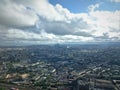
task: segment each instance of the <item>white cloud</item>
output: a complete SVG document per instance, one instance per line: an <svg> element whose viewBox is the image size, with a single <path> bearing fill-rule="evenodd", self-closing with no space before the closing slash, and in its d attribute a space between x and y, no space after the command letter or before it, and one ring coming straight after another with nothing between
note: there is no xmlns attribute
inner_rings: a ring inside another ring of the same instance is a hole
<svg viewBox="0 0 120 90"><path fill-rule="evenodd" d="M54 43L59 42L57 43L63 42L61 43L68 42L77 42L82 41L82 42L86 41L90 41L94 39L91 37L78 36L72 35L65 35L59 36L61 35L55 35L51 33L47 33L43 31L45 30L43 30L39 33L37 34L29 32L27 32L17 29L12 29L8 30L8 32L5 36L8 38L5 40L14 40L12 41L17 40L20 42L21 41L36 41L34 42L39 41L39 44L44 41L46 43L50 41L52 43Z"/></svg>
<svg viewBox="0 0 120 90"><path fill-rule="evenodd" d="M31 41L29 40L41 41L46 40L44 41L48 40L52 40L57 37L53 34L49 34L43 31L41 31L41 32L37 34L32 32L25 31L18 29L11 29L7 31L9 32L5 35L11 40L17 39L15 40L19 39L17 40L24 40Z"/></svg>
<svg viewBox="0 0 120 90"><path fill-rule="evenodd" d="M0 15L0 41L6 43L4 42L15 43L16 40L23 43L28 42L34 43L32 42L37 42L38 44L43 43L71 42L80 42L101 41L120 41L120 17L120 12L119 10L113 11L109 11L97 10L100 6L100 4L90 5L88 8L88 13L81 13L75 14L77 13L71 13L68 9L64 8L59 4L58 4L54 6L47 1L49 0L40 0L42 1L36 0L5 0L0 3L0 12L2 12Z"/></svg>
<svg viewBox="0 0 120 90"><path fill-rule="evenodd" d="M29 10L23 5L22 4L18 5L16 3L12 2L9 0L5 0L1 2L0 5L0 13L1 11L0 16L0 24L3 25L13 27L27 26L31 26L35 24L38 19L37 15L33 11Z"/></svg>
<svg viewBox="0 0 120 90"><path fill-rule="evenodd" d="M103 33L110 32L112 28L113 30L114 28L114 32L119 31L120 33L120 22L119 24L120 20L120 16L119 18L120 14L120 11L111 12L109 11L100 11L98 10L94 12L90 12L91 19L95 19L91 21L91 22L93 26L93 27L96 31L95 34L96 32L96 36L102 35Z"/></svg>
<svg viewBox="0 0 120 90"><path fill-rule="evenodd" d="M96 3L98 4L92 5L91 4L88 8L90 11L91 12L95 11L98 7L99 9L100 4Z"/></svg>
<svg viewBox="0 0 120 90"><path fill-rule="evenodd" d="M111 0L111 2L120 2L120 0Z"/></svg>
<svg viewBox="0 0 120 90"><path fill-rule="evenodd" d="M65 19L63 15L59 14L59 13L56 9L60 8L59 7L55 7L48 2L48 0L24 0L26 1L22 0L12 0L19 4L21 4L31 8L32 9L38 14L43 17L47 19L48 20L52 21L53 20L60 21Z"/></svg>

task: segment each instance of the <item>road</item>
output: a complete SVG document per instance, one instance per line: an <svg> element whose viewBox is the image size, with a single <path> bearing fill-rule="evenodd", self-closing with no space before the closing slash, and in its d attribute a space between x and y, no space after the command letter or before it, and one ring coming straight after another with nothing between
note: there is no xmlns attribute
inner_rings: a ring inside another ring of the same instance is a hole
<svg viewBox="0 0 120 90"><path fill-rule="evenodd" d="M18 88L20 90L36 90L36 89L31 87L27 87L16 85L12 84L0 83L0 87L4 87L5 89L6 90L10 90L10 88Z"/></svg>

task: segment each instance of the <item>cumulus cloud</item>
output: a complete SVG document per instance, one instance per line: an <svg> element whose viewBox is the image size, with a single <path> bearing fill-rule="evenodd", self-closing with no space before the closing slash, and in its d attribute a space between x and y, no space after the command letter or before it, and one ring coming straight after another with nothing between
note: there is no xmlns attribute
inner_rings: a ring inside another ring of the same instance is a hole
<svg viewBox="0 0 120 90"><path fill-rule="evenodd" d="M0 13L1 11L0 18L0 24L6 26L10 27L14 27L29 26L34 25L38 19L37 14L36 16L35 12L32 11L27 9L24 5L21 4L19 5L13 2L10 1L12 0L3 0L2 2L1 0L0 7Z"/></svg>
<svg viewBox="0 0 120 90"><path fill-rule="evenodd" d="M91 12L95 11L98 7L99 8L100 5L98 3L94 5L90 5L88 8Z"/></svg>
<svg viewBox="0 0 120 90"><path fill-rule="evenodd" d="M120 33L120 22L119 24L120 20L120 16L119 18L120 14L120 11L111 12L109 11L96 11L94 12L90 12L90 16L94 19L95 19L95 21L91 21L92 25L94 25L93 28L97 31L94 32L94 36L96 33L96 36L103 35L103 33L105 33L110 32L113 27L114 31L115 32L119 31Z"/></svg>
<svg viewBox="0 0 120 90"><path fill-rule="evenodd" d="M120 2L120 0L111 0L111 2Z"/></svg>
<svg viewBox="0 0 120 90"><path fill-rule="evenodd" d="M68 9L64 8L59 4L54 5L50 4L48 0L5 0L0 2L0 12L2 12L0 15L0 41L4 44L17 44L18 42L24 44L30 44L37 43L35 44L48 43L55 43L74 42L83 42L110 41L120 41L120 17L120 12L119 10L113 11L107 11L99 10L100 4L96 3L98 4L88 6L88 12L86 13L71 13Z"/></svg>
<svg viewBox="0 0 120 90"><path fill-rule="evenodd" d="M64 36L59 35L55 35L51 33L47 33L43 30L39 33L35 34L37 33L26 32L18 29L10 29L6 35L7 38L10 38L6 40L11 40L15 41L13 40L24 41L33 41L38 42L36 41L45 42L46 43L50 41L52 43L57 43L55 42L59 43L68 42L72 42L75 41L73 42L85 41L89 41L94 39L91 37L78 36L74 35L62 35Z"/></svg>
<svg viewBox="0 0 120 90"><path fill-rule="evenodd" d="M30 8L31 9L41 16L47 19L48 20L52 21L53 20L60 21L65 19L63 15L59 14L59 13L53 5L48 2L48 0L24 0L26 1L22 0L11 0L13 1L20 5L22 4L23 5Z"/></svg>

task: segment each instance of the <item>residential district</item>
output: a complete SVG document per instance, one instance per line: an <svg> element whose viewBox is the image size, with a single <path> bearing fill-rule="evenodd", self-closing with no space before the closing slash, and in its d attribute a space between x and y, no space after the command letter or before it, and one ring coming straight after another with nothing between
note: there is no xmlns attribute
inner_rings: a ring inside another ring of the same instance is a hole
<svg viewBox="0 0 120 90"><path fill-rule="evenodd" d="M103 45L96 44L84 45L75 44L77 45L61 45L57 44L55 45L47 45L29 46L1 47L0 48L0 90L120 90L120 45L116 44L108 45L101 44Z"/></svg>

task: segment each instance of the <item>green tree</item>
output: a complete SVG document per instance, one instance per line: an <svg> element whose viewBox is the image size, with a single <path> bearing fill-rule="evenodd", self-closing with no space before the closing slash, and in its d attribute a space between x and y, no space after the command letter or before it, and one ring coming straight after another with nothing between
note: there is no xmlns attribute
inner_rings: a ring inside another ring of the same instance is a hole
<svg viewBox="0 0 120 90"><path fill-rule="evenodd" d="M4 87L0 87L0 90L5 90L5 88Z"/></svg>

